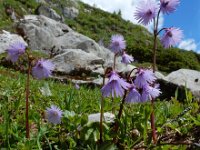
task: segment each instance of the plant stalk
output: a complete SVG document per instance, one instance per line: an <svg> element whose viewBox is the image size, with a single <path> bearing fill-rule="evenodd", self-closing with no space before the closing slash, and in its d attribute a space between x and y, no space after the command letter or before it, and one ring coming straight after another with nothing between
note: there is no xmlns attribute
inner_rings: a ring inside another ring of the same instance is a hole
<svg viewBox="0 0 200 150"><path fill-rule="evenodd" d="M101 96L101 104L100 117L100 143L104 142L103 141L103 120L104 108L103 110L104 106L104 98L102 94ZM102 88L104 86L105 82L106 71L104 71L103 82Z"/></svg>
<svg viewBox="0 0 200 150"><path fill-rule="evenodd" d="M100 120L100 143L104 142L103 141L103 119L104 109L103 111L104 103L104 99L102 95L101 97L101 107Z"/></svg>
<svg viewBox="0 0 200 150"><path fill-rule="evenodd" d="M151 115L150 119L151 117L151 125L152 133L153 143L156 144L157 142L157 138L155 126L155 122L154 107L154 100L152 97L151 104L152 110ZM153 71L155 74L156 66L156 56L157 42L157 29L155 29L154 32L154 39L153 54Z"/></svg>
<svg viewBox="0 0 200 150"><path fill-rule="evenodd" d="M155 74L156 68L156 56L157 44L158 28L158 24L160 12L161 10L159 9L156 20L156 22L154 18L154 36L153 51L153 71ZM153 143L156 144L157 142L157 137L155 123L154 107L154 100L152 97L151 104L152 109L151 116L151 125L152 133Z"/></svg>

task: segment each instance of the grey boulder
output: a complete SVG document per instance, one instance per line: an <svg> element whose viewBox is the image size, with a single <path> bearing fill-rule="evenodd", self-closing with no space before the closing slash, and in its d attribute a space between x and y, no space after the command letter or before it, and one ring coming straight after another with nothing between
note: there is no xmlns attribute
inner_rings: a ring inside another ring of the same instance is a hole
<svg viewBox="0 0 200 150"><path fill-rule="evenodd" d="M167 76L166 76L165 80L178 86L184 86L190 90L196 98L200 99L200 72L195 70L185 69L180 69L171 73Z"/></svg>
<svg viewBox="0 0 200 150"><path fill-rule="evenodd" d="M92 53L88 53L79 49L64 49L65 52L59 55L55 56L52 60L56 67L56 70L54 71L60 72L73 76L91 76L94 74L98 73L97 70L101 70L103 65L104 61L103 59L97 56Z"/></svg>
<svg viewBox="0 0 200 150"><path fill-rule="evenodd" d="M59 37L64 35L65 33L70 31L71 29L66 25L49 18L42 15L26 15L23 20L22 18L20 21L17 25L17 28L23 31L26 36L29 40L29 47L33 50L43 50L49 52L47 51L53 48L53 47L57 45L56 40L55 39Z"/></svg>

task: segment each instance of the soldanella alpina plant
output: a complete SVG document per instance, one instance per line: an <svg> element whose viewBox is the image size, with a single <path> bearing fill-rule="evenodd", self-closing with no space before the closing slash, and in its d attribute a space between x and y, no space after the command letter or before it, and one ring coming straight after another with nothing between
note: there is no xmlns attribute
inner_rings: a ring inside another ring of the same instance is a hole
<svg viewBox="0 0 200 150"><path fill-rule="evenodd" d="M17 41L16 41L9 46L7 50L7 59L9 60L13 63L17 63L17 62L20 58L21 57L26 57L28 62L27 66L27 72L26 89L25 88L26 94L26 118L26 138L28 139L30 138L30 134L29 115L29 106L30 86L30 75L37 79L42 79L50 77L54 68L54 64L49 60L45 60L41 58L42 59L34 58L32 57L31 52L23 42ZM47 117L49 121L55 124L60 122L60 120L62 113L57 107L53 106L52 107L47 109Z"/></svg>
<svg viewBox="0 0 200 150"><path fill-rule="evenodd" d="M157 1L150 0L146 0L139 5L136 11L135 16L138 21L144 25L148 25L153 20L153 30L154 38L152 52L153 50L153 68L135 68L136 72L135 78L131 76L132 70L130 74L124 79L118 75L116 68L116 60L118 56L122 57L122 63L129 64L134 60L132 56L127 55L125 51L126 45L125 38L121 35L112 35L111 40L110 48L114 54L113 66L111 71L108 73L106 72L105 76L108 77L108 82L103 86L101 90L102 94L102 97L107 97L112 96L112 100L115 97L120 97L122 98L120 107L118 115L115 124L114 131L118 132L119 127L118 122L121 117L124 103L130 103L151 101L152 110L151 115L151 120L152 138L155 145L157 142L157 138L155 125L154 108L154 102L155 98L159 96L161 92L159 88L159 84L156 83L155 70L156 72L156 60L157 40L158 36L163 30L164 32L160 39L162 44L164 48L169 48L175 45L182 40L183 34L181 30L175 27L165 28L158 30L158 25L159 21L160 13L167 14L174 12L179 4L179 0L162 0L158 3ZM102 124L103 110L103 106L101 106L100 141L102 141ZM118 138L115 137L113 139L115 143Z"/></svg>
<svg viewBox="0 0 200 150"><path fill-rule="evenodd" d="M111 38L110 50L114 53L113 63L113 66L110 72L106 72L105 76L108 77L108 82L101 88L102 98L102 102L104 99L104 97L111 97L112 99L118 97L122 98L119 111L116 119L114 124L114 128L113 129L115 133L117 133L119 129L119 121L122 115L123 107L124 107L124 103L140 103L145 102L149 100L152 100L159 96L161 92L160 93L159 85L158 87L156 83L155 85L156 78L152 70L153 69L146 68L148 69L142 68L136 68L132 69L126 78L122 78L118 73L116 68L117 62L117 57L121 57L121 63L128 64L129 64L134 60L132 56L130 56L125 52L126 44L124 37L121 35L113 35ZM100 132L100 141L102 142L103 133L102 126L103 108L103 104L101 107ZM115 135L113 138L113 142L117 142L117 138ZM132 73L135 69L136 71L136 75L132 77Z"/></svg>
<svg viewBox="0 0 200 150"><path fill-rule="evenodd" d="M156 57L157 43L157 39L159 35L162 31L164 31L163 35L160 38L162 45L163 43L164 48L169 48L179 43L183 37L183 35L182 31L178 28L173 27L158 29L159 19L161 13L165 14L169 15L167 14L173 13L176 9L180 2L179 0L160 0L159 2L154 0L147 0L145 1L144 1L138 6L136 11L135 13L135 17L138 21L138 22L144 24L142 25L147 25L151 22L153 21L153 32L154 38L152 52L153 50L153 72L157 71L156 70ZM158 142L157 141L157 138L155 126L154 109L154 98L153 96L151 101L152 103L151 126L152 128L152 135L154 143Z"/></svg>

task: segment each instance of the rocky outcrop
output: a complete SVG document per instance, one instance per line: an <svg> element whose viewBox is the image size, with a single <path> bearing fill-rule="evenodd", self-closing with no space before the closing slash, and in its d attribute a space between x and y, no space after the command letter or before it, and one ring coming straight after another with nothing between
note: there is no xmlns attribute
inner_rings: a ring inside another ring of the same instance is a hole
<svg viewBox="0 0 200 150"><path fill-rule="evenodd" d="M70 28L66 25L41 15L37 16L38 15L26 15L23 20L22 18L20 21L17 25L18 30L22 30L29 40L29 45L32 50L47 50L47 51L51 49L56 45L56 46L60 44L58 43L56 43L56 38L60 37L67 33L67 32L71 31L71 28Z"/></svg>
<svg viewBox="0 0 200 150"><path fill-rule="evenodd" d="M44 16L28 15L30 16L25 16L25 18L18 23L17 27L24 31L25 35L29 38L29 45L32 50L41 50L45 52L49 53L53 47L57 55L53 60L56 65L56 71L61 72L68 75L72 74L81 75L81 71L89 75L94 74L103 74L104 72L103 65L104 68L113 66L113 60L114 56L112 52L105 48L100 46L93 40L81 34L74 31L66 25L55 21L51 19ZM119 72L122 72L126 66L121 63L121 58L117 58L117 65L116 67Z"/></svg>

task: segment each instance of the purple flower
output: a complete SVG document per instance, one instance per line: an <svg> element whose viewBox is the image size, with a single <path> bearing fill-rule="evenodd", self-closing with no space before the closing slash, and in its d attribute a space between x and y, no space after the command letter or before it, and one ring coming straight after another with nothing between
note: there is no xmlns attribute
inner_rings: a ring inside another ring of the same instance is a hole
<svg viewBox="0 0 200 150"><path fill-rule="evenodd" d="M120 96L121 98L124 94L124 89L126 89L127 90L130 86L130 84L126 82L122 79L120 78L116 72L112 71L110 74L110 77L108 83L102 87L101 91L103 96L106 97L110 96L111 94L113 98L114 96L118 97Z"/></svg>
<svg viewBox="0 0 200 150"><path fill-rule="evenodd" d="M125 49L126 45L126 43L123 36L121 35L113 35L111 38L111 42L110 46L111 50L115 53L119 53L120 52L124 49Z"/></svg>
<svg viewBox="0 0 200 150"><path fill-rule="evenodd" d="M48 60L46 60L40 59L42 60L38 60L38 61L35 66L34 66L32 70L32 74L35 78L40 79L46 78L50 76L51 76L52 70L54 70L54 66L52 62Z"/></svg>
<svg viewBox="0 0 200 150"><path fill-rule="evenodd" d="M158 6L157 2L150 0L146 0L148 1L145 1L142 3L140 5L137 9L135 15L137 21L138 19L138 22L144 24L144 25L148 25L156 16L158 11Z"/></svg>
<svg viewBox="0 0 200 150"><path fill-rule="evenodd" d="M134 61L133 57L131 56L130 56L124 52L123 51L122 60L121 62L127 64L132 63L130 62Z"/></svg>
<svg viewBox="0 0 200 150"><path fill-rule="evenodd" d="M51 105L51 107L46 109L46 117L48 120L50 122L54 124L60 124L61 122L62 115L63 113L57 106L53 105Z"/></svg>
<svg viewBox="0 0 200 150"><path fill-rule="evenodd" d="M152 70L146 69L148 70L140 69L139 69L137 73L136 80L135 78L134 83L137 87L138 88L142 88L149 84L152 84L156 79L156 78Z"/></svg>
<svg viewBox="0 0 200 150"><path fill-rule="evenodd" d="M165 14L171 13L175 11L177 6L179 5L180 1L178 0L160 0L160 7L161 11Z"/></svg>
<svg viewBox="0 0 200 150"><path fill-rule="evenodd" d="M146 101L154 99L160 95L161 93L160 89L150 86L149 87L148 85L144 87L143 90L141 97L141 101L143 102L147 102Z"/></svg>
<svg viewBox="0 0 200 150"><path fill-rule="evenodd" d="M131 86L129 93L126 98L125 101L127 103L136 103L141 101L141 95L140 94L134 86L132 84L132 88Z"/></svg>
<svg viewBox="0 0 200 150"><path fill-rule="evenodd" d="M19 56L25 53L26 46L25 45L25 44L19 41L16 42L10 45L8 49L7 48L8 55L8 59L12 61L12 62L16 62L18 60Z"/></svg>
<svg viewBox="0 0 200 150"><path fill-rule="evenodd" d="M174 27L165 29L165 32L161 39L161 42L165 48L168 48L174 45L175 45L180 42L183 37L183 35L182 30L181 30L177 28L172 28Z"/></svg>

